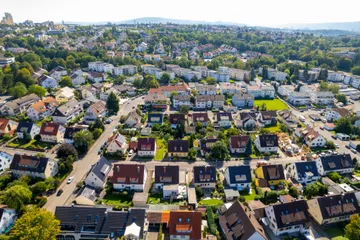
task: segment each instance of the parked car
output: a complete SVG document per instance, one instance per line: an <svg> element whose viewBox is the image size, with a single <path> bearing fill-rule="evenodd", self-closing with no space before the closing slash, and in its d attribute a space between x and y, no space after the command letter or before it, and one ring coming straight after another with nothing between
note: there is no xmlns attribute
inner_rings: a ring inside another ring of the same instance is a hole
<svg viewBox="0 0 360 240"><path fill-rule="evenodd" d="M330 136L334 139L337 139L336 135L334 135Z"/></svg>
<svg viewBox="0 0 360 240"><path fill-rule="evenodd" d="M336 142L335 144L336 148L339 148L339 146Z"/></svg>
<svg viewBox="0 0 360 240"><path fill-rule="evenodd" d="M73 176L69 178L67 182L67 184L69 184L73 181L74 177L75 176Z"/></svg>
<svg viewBox="0 0 360 240"><path fill-rule="evenodd" d="M61 189L57 192L56 196L60 196L63 192L63 190Z"/></svg>
<svg viewBox="0 0 360 240"><path fill-rule="evenodd" d="M128 155L130 158L133 154L133 150L131 149L128 154Z"/></svg>
<svg viewBox="0 0 360 240"><path fill-rule="evenodd" d="M348 145L344 146L348 149L352 148Z"/></svg>
<svg viewBox="0 0 360 240"><path fill-rule="evenodd" d="M352 152L356 154L357 154L357 150L355 149L351 149Z"/></svg>

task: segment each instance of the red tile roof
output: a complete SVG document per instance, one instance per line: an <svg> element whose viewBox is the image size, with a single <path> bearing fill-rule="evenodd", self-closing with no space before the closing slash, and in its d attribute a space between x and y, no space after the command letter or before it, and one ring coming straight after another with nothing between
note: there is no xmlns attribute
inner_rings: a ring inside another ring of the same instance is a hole
<svg viewBox="0 0 360 240"><path fill-rule="evenodd" d="M41 127L40 131L40 135L57 135L59 127L60 127L60 124L56 123L48 122L44 122Z"/></svg>
<svg viewBox="0 0 360 240"><path fill-rule="evenodd" d="M143 178L144 176L144 169L145 171L144 165L134 164L115 164L113 170L112 183L129 184L143 184L144 180Z"/></svg>
<svg viewBox="0 0 360 240"><path fill-rule="evenodd" d="M176 235L189 236L189 238L193 240L197 239L201 240L201 224L202 226L201 217L201 212L189 211L171 211L170 214L170 218L168 223L169 233L171 235Z"/></svg>

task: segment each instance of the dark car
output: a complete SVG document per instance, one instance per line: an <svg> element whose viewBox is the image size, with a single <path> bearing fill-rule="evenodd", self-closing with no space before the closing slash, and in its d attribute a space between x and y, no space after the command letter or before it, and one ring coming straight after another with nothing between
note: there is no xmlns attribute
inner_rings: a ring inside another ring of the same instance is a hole
<svg viewBox="0 0 360 240"><path fill-rule="evenodd" d="M335 136L337 135L335 135L330 136L334 139L338 138Z"/></svg>
<svg viewBox="0 0 360 240"><path fill-rule="evenodd" d="M61 189L57 192L57 196L60 196L63 192L63 190Z"/></svg>

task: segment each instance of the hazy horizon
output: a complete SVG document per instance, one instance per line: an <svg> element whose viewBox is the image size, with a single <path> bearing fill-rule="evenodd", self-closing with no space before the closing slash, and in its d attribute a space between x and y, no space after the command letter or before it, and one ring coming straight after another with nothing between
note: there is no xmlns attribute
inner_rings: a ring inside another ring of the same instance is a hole
<svg viewBox="0 0 360 240"><path fill-rule="evenodd" d="M356 0L343 0L340 7L334 0L327 1L323 0L312 1L308 0L304 0L297 2L293 1L290 6L289 1L283 0L277 0L269 1L265 0L249 1L244 2L231 0L224 0L216 4L202 0L194 1L186 0L176 3L163 0L155 0L151 1L139 0L135 3L130 1L124 2L113 0L93 1L95 0L68 0L58 1L36 0L31 1L17 0L12 0L1 3L0 13L2 18L5 12L11 13L16 23L32 20L35 22L43 22L48 20L56 22L78 22L85 23L108 22L117 22L139 18L150 17L155 17L182 20L217 22L230 22L255 26L276 27L289 25L360 21L357 10L360 5Z"/></svg>

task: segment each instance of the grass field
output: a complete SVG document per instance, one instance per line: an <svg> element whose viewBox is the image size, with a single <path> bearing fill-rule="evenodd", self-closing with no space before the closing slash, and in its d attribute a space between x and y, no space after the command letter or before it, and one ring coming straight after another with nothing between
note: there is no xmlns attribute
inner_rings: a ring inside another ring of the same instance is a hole
<svg viewBox="0 0 360 240"><path fill-rule="evenodd" d="M225 203L222 200L218 199L207 199L205 200L201 200L199 203L199 205L214 206L222 205Z"/></svg>
<svg viewBox="0 0 360 240"><path fill-rule="evenodd" d="M264 129L265 129L271 132L272 133L282 132L281 131L280 126L280 124L281 123L277 122L276 126L265 127Z"/></svg>
<svg viewBox="0 0 360 240"><path fill-rule="evenodd" d="M161 139L156 138L158 139L156 139L157 150L156 154L154 158L154 160L160 161L163 160L164 157L166 153L167 149L165 144L166 144L165 140Z"/></svg>
<svg viewBox="0 0 360 240"><path fill-rule="evenodd" d="M283 102L279 99L274 99L272 100L255 100L254 103L255 106L262 106L264 103L266 106L266 110L270 111L271 110L285 110L290 108Z"/></svg>
<svg viewBox="0 0 360 240"><path fill-rule="evenodd" d="M132 199L133 195L131 194L126 195L122 194L118 194L108 193L104 196L103 200L103 204L104 203L108 205L114 205L112 206L118 205L131 206L132 204Z"/></svg>
<svg viewBox="0 0 360 240"><path fill-rule="evenodd" d="M255 196L256 196L256 192L255 189L252 189L252 191L250 195L248 191L240 191L240 196L243 196L244 197L246 201L254 200Z"/></svg>
<svg viewBox="0 0 360 240"><path fill-rule="evenodd" d="M333 227L331 228L325 230L325 231L329 236L331 240L348 240L348 238L344 237L344 232L342 228L338 227Z"/></svg>
<svg viewBox="0 0 360 240"><path fill-rule="evenodd" d="M43 149L47 147L49 149L53 147L53 145L44 142L38 141L37 141L34 139L30 140L28 143L24 143L21 139L15 139L15 140L11 142L6 146L11 147L25 149Z"/></svg>

